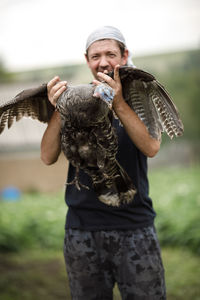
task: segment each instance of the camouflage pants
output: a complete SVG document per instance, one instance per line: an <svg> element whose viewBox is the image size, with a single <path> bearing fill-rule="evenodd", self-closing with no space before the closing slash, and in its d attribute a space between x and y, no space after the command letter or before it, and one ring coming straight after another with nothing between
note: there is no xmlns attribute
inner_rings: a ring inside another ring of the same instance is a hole
<svg viewBox="0 0 200 300"><path fill-rule="evenodd" d="M92 232L69 229L66 233L64 247L64 253L69 280L72 298L74 300L109 300L113 299L113 287L116 281L117 283L123 300L151 300L166 299L165 292L164 271L161 259L159 245L154 227L149 227L141 229L124 231L96 231Z"/></svg>

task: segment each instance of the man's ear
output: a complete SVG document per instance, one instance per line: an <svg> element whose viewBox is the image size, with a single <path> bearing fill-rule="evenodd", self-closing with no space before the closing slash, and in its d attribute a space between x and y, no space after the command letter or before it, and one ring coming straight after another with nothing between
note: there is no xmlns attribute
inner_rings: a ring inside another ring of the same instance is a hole
<svg viewBox="0 0 200 300"><path fill-rule="evenodd" d="M86 53L84 54L87 64L89 63L88 55Z"/></svg>
<svg viewBox="0 0 200 300"><path fill-rule="evenodd" d="M123 57L123 65L126 65L128 63L128 59L129 53L128 49L125 49L124 52L122 59Z"/></svg>

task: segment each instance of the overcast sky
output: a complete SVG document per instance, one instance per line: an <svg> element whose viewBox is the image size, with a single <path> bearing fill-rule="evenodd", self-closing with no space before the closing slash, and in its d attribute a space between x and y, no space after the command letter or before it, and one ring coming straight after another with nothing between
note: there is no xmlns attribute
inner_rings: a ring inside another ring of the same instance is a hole
<svg viewBox="0 0 200 300"><path fill-rule="evenodd" d="M11 70L18 70L80 62L85 61L83 56L86 39L90 32L102 25L112 25L118 27L124 35L129 48L136 56L161 52L185 49L196 48L200 47L200 0L124 0L103 0L99 1L89 0L55 0L0 0L0 59L4 61L6 67Z"/></svg>

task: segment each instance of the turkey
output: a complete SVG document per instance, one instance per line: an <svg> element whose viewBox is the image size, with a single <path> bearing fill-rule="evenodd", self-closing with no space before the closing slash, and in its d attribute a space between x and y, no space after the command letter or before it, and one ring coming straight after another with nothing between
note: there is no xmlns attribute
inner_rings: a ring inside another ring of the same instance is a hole
<svg viewBox="0 0 200 300"><path fill-rule="evenodd" d="M125 171L120 165L116 159L118 144L116 133L112 125L112 120L115 115L112 109L112 101L114 97L114 92L107 84L103 83L97 86L90 84L70 86L65 90L59 98L56 107L61 116L61 144L62 150L67 158L76 169L76 175L73 181L66 184L74 184L79 190L81 187L88 188L81 183L78 178L79 170L82 169L91 177L94 189L100 201L112 206L118 206L129 203L133 200L136 190L131 180ZM161 139L161 133L165 131L169 137L180 136L183 134L183 125L178 113L177 109L164 87L151 74L136 68L124 66L119 68L119 73L122 85L123 95L125 100L128 104L137 114L144 123L152 137L159 140ZM6 125L10 128L14 120L18 120L24 116L28 116L43 122L48 122L53 114L54 108L47 99L47 85L44 84L36 88L25 90L9 101L0 104L0 134ZM113 77L113 71L108 74Z"/></svg>

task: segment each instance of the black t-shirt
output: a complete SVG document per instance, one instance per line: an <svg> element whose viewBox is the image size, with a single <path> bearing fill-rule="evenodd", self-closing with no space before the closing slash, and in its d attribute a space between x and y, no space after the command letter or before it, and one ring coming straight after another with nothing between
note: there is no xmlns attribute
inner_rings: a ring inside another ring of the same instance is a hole
<svg viewBox="0 0 200 300"><path fill-rule="evenodd" d="M114 120L113 123L117 133L119 146L118 147L117 160L126 171L132 180L135 187L136 187L137 191L131 204L121 207L115 207L109 206L99 201L92 187L92 182L90 177L81 170L80 169L79 178L81 183L90 187L89 190L82 188L79 192L74 185L68 185L66 190L65 197L66 204L68 205L68 211L66 221L66 228L71 228L83 230L114 230L133 229L145 227L153 224L155 213L152 206L152 202L148 195L149 189L147 175L147 157L140 152L130 139L125 130L121 125L120 127L118 120ZM75 169L70 163L68 175L68 182L70 182L74 179L75 173Z"/></svg>

